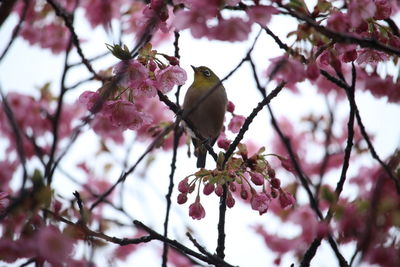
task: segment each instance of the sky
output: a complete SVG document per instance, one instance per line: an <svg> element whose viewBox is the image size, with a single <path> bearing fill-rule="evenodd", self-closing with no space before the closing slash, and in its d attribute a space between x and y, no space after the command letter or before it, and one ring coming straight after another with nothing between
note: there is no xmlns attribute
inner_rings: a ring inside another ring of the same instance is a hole
<svg viewBox="0 0 400 267"><path fill-rule="evenodd" d="M292 225L282 228L281 222L269 214L260 216L237 201L235 208L228 210L226 229L227 237L226 258L229 263L242 266L268 266L275 256L268 252L261 238L252 231L251 226L260 223L267 225L271 233L277 233L281 236L289 237L297 234L299 229ZM27 42L18 38L6 57L0 64L0 86L4 92L17 91L35 95L35 89L50 81L54 92L58 91L63 59L63 55L56 56L47 51L29 46ZM164 152L156 157L153 165L158 167L146 170L142 164L134 175L128 177L125 188L128 213L162 233L162 223L165 211L164 195L168 186L168 180L171 152ZM233 43L193 39L188 31L182 31L180 39L181 66L188 72L188 81L182 88L181 103L185 92L192 81L193 75L190 66L207 65L221 78L230 72L243 58L259 30L255 27L248 41ZM400 145L399 106L387 103L385 99L374 99L368 92L356 93L356 99L364 122L369 133L376 134L374 143L379 155L384 159ZM195 229L195 238L213 252L216 246L218 207L218 197L202 197L207 214L202 221L193 221L188 215L188 203L180 206L174 203L171 215L170 232L173 237L182 240L187 240L182 229L188 227ZM277 115L299 120L302 116L311 112L319 112L326 109L323 99L315 95L315 89L309 84L303 82L300 86L303 96L297 96L290 92L283 92L273 102L272 106ZM261 98L254 85L250 68L246 65L224 83L229 99L236 104L236 113L247 116ZM84 178L84 174L77 171L73 164L78 160L90 159L96 152L98 143L93 133L89 129L77 142L61 166L64 170L72 170L79 180ZM93 30L83 22L77 29L79 36L91 36L82 45L84 53L90 57L106 51L104 43L114 43L113 39L98 28ZM282 52L269 36L262 34L253 54L260 76L265 71L271 58L282 55ZM253 140L260 145L266 145L273 135L268 116L265 109L256 119L246 134L245 140ZM143 249L138 252L139 256L131 257L127 263L117 262L114 266L140 266L144 261L151 266L160 266L158 254L153 251ZM181 179L195 171L195 159L186 157L186 148L181 148L178 153L178 166L175 179ZM322 267L336 266L336 261L328 246L324 244L312 263ZM284 39L288 31L295 28L293 21L285 18L273 19L270 29ZM61 194L68 198L79 187L66 179L59 179L56 186L61 189ZM76 101L77 97L85 90L95 91L100 85L92 81L67 95L67 101ZM17 20L13 15L0 30L0 40L8 40L12 29ZM67 78L71 84L87 77L82 68L78 68ZM96 71L117 62L115 58L107 57L95 64ZM133 163L146 147L137 144L129 156L129 163ZM125 157L125 149L110 144L117 158L121 160ZM349 112L346 104L335 105L335 111L343 117ZM158 51L172 55L174 47L170 44L159 46ZM293 175L285 173L281 178L284 183L288 183L296 179ZM107 174L113 182L118 178L119 169ZM111 160L107 157L99 157L92 167ZM284 257L281 266L289 266L294 260L290 257ZM347 259L354 252L352 248L342 250ZM114 229L114 236L127 230ZM152 246L161 248L161 244L153 241ZM357 167L350 167L350 173L356 173ZM4 47L6 42L0 41L0 52ZM212 167L212 161L209 157L207 166ZM132 40L127 40L128 47L132 47ZM127 133L127 138L133 138L132 133ZM88 253L82 249L79 253ZM183 243L190 245L189 240ZM75 55L74 60L80 60ZM175 192L172 200L176 199ZM141 170L146 174L141 175Z"/></svg>

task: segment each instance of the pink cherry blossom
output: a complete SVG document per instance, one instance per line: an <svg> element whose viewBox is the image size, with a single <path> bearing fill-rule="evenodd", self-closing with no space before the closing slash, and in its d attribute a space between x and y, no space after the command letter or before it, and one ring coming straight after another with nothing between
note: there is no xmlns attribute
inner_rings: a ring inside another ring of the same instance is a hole
<svg viewBox="0 0 400 267"><path fill-rule="evenodd" d="M120 62L114 67L114 71L113 71L115 75L120 76L120 84L125 87L135 89L148 77L148 71L145 66L142 65L139 61L132 59L130 60L124 60Z"/></svg>
<svg viewBox="0 0 400 267"><path fill-rule="evenodd" d="M106 116L103 116L99 114L97 114L91 122L91 126L94 131L97 134L103 138L108 139L110 139L117 143L123 143L124 140L122 132L120 129L115 127Z"/></svg>
<svg viewBox="0 0 400 267"><path fill-rule="evenodd" d="M190 216L194 219L200 220L201 219L205 217L205 211L203 207L200 202L200 198L201 197L197 196L195 202L189 206L189 216Z"/></svg>
<svg viewBox="0 0 400 267"><path fill-rule="evenodd" d="M271 79L271 78L279 82L284 81L288 84L285 85L290 88L294 91L298 91L295 85L297 82L301 82L306 78L306 73L304 65L297 60L292 58L287 55L283 55L275 58L270 59L271 63L266 72L267 77Z"/></svg>
<svg viewBox="0 0 400 267"><path fill-rule="evenodd" d="M156 80L157 78L156 88L162 92L165 93L169 92L176 85L183 85L187 79L187 75L185 70L184 70L178 66L169 66L164 69L163 69L156 73Z"/></svg>
<svg viewBox="0 0 400 267"><path fill-rule="evenodd" d="M279 195L279 201L282 208L283 209L287 208L294 205L295 201L294 197L289 193L281 189Z"/></svg>
<svg viewBox="0 0 400 267"><path fill-rule="evenodd" d="M226 135L222 135L222 133L218 138L217 143L218 147L224 149L224 150L228 150L229 147L231 143L231 141L226 138Z"/></svg>
<svg viewBox="0 0 400 267"><path fill-rule="evenodd" d="M146 114L138 111L136 106L131 102L124 100L119 100L117 101L107 101L107 104L105 105L104 112L105 115L110 121L113 126L118 127L122 130L128 129L135 130L141 127L142 125L151 123L151 118Z"/></svg>
<svg viewBox="0 0 400 267"><path fill-rule="evenodd" d="M281 254L286 253L290 251L296 250L297 247L298 249L299 244L298 240L279 237L275 235L270 234L267 232L265 230L262 226L259 226L255 227L256 232L262 236L266 245L273 251Z"/></svg>
<svg viewBox="0 0 400 267"><path fill-rule="evenodd" d="M320 74L320 71L317 64L314 62L307 64L306 74L308 79L314 80L318 78Z"/></svg>
<svg viewBox="0 0 400 267"><path fill-rule="evenodd" d="M357 27L360 26L363 21L367 19L371 18L375 15L376 7L375 3L371 0L353 0L349 2L348 11L348 16L350 20L350 22L353 27Z"/></svg>
<svg viewBox="0 0 400 267"><path fill-rule="evenodd" d="M69 257L74 245L73 240L69 237L61 233L57 227L51 226L47 226L40 229L38 233L37 240L37 247L39 255L44 259L49 262L53 264L60 264L66 261Z"/></svg>
<svg viewBox="0 0 400 267"><path fill-rule="evenodd" d="M16 171L18 164L16 161L2 160L4 161L0 161L0 190L3 191L8 191L9 189L9 183L11 180L15 171Z"/></svg>
<svg viewBox="0 0 400 267"><path fill-rule="evenodd" d="M387 0L374 0L376 7L376 12L374 16L375 19L379 20L383 20L389 18L392 12L392 8L391 3Z"/></svg>
<svg viewBox="0 0 400 267"><path fill-rule="evenodd" d="M219 20L218 24L210 29L210 33L207 37L210 39L214 39L224 41L228 41L232 42L239 41L243 41L248 39L248 36L251 30L251 23L242 19L238 17L231 17L233 18Z"/></svg>
<svg viewBox="0 0 400 267"><path fill-rule="evenodd" d="M252 196L251 201L251 206L253 210L255 210L259 211L260 216L261 215L267 212L269 205L270 201L271 203L271 198L264 192L262 193L257 193Z"/></svg>
<svg viewBox="0 0 400 267"><path fill-rule="evenodd" d="M85 10L85 14L91 26L94 28L100 25L107 29L111 26L111 19L119 17L119 10L122 3L118 0L114 1L92 0L82 0L82 6Z"/></svg>
<svg viewBox="0 0 400 267"><path fill-rule="evenodd" d="M377 63L382 62L388 60L389 57L386 53L372 49L368 48L363 48L358 51L359 56L358 54L357 63L360 64L370 64L374 66L376 66Z"/></svg>
<svg viewBox="0 0 400 267"><path fill-rule="evenodd" d="M335 11L328 17L327 22L327 27L338 32L343 32L348 33L348 32L350 28L350 22L349 17L345 14L339 11Z"/></svg>
<svg viewBox="0 0 400 267"><path fill-rule="evenodd" d="M275 7L271 6L255 5L257 6L252 6L246 9L246 11L248 15L251 22L259 23L262 26L266 26L269 22L273 14L278 14L278 10Z"/></svg>
<svg viewBox="0 0 400 267"><path fill-rule="evenodd" d="M236 133L238 133L240 130L244 123L246 118L244 116L238 115L234 115L236 116L233 116L229 124L228 123L228 128L231 132Z"/></svg>
<svg viewBox="0 0 400 267"><path fill-rule="evenodd" d="M187 256L183 254L179 251L179 252L175 249L171 247L168 251L168 263L169 263L174 267L188 267L195 266L195 265Z"/></svg>

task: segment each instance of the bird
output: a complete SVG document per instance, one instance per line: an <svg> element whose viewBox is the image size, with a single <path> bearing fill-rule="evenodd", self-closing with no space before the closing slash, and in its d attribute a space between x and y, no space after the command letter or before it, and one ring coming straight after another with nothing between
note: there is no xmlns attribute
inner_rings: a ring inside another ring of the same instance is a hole
<svg viewBox="0 0 400 267"><path fill-rule="evenodd" d="M197 67L191 66L194 72L194 81L188 89L185 96L183 106L183 113L192 124L197 131L205 140L201 141L186 124L187 133L191 136L193 144L195 148L194 154L197 156L197 168L204 168L206 162L207 150L205 144L213 146L221 132L223 125L228 102L226 91L217 75L209 68L204 66ZM202 100L203 97L208 94L212 90L214 91Z"/></svg>

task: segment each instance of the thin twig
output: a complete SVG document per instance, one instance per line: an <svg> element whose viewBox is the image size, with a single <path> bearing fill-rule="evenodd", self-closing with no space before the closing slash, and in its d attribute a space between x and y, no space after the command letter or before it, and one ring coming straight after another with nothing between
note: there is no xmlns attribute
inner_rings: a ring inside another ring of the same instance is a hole
<svg viewBox="0 0 400 267"><path fill-rule="evenodd" d="M173 146L171 165L171 171L169 177L170 183L168 188L168 192L166 196L167 205L166 209L166 213L164 223L164 237L167 238L168 236L168 231L169 219L171 204L171 198L174 186L174 176L176 168L177 153L177 149L179 144L179 140L182 134L182 131L180 131L179 123L175 123ZM164 242L163 248L162 261L162 265L163 267L167 267L167 263L168 259L167 260L168 252L168 245Z"/></svg>

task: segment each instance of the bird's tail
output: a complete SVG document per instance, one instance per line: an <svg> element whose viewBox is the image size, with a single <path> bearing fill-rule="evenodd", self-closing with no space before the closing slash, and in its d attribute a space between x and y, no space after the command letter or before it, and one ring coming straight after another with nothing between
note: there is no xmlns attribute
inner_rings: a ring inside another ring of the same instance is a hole
<svg viewBox="0 0 400 267"><path fill-rule="evenodd" d="M197 168L204 168L206 163L207 150L204 145L203 146L202 144L197 147Z"/></svg>

